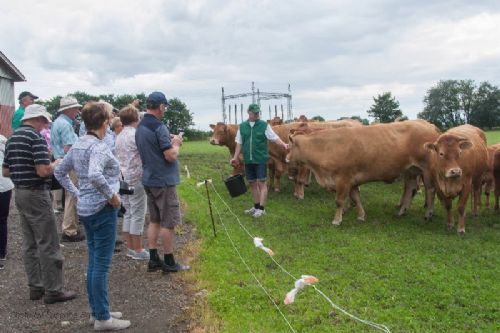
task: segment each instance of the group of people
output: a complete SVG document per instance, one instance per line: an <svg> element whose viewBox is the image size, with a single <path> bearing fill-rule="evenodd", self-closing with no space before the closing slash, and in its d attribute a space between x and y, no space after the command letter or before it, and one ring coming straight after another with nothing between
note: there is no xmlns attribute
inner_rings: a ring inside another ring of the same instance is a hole
<svg viewBox="0 0 500 333"><path fill-rule="evenodd" d="M28 92L23 92L19 97L22 114L16 111L14 118L18 126L7 141L0 139L5 145L3 153L2 174L0 181L1 210L0 215L0 261L6 257L6 230L8 207L6 212L3 198L10 198L13 187L16 207L19 213L23 237L23 258L31 300L42 300L47 304L68 301L76 297L76 292L63 290L63 258L59 241L79 241L86 239L88 250L88 260L86 283L90 312L90 320L96 330L117 330L129 327L130 321L121 319L122 312L110 312L108 296L108 276L117 237L118 210L123 207L123 233L128 247L127 256L136 259L149 259L147 271L177 272L190 268L174 259L175 226L181 223L181 213L176 187L180 182L178 160L183 137L171 134L162 121L169 104L163 92L153 92L146 99L146 113L141 121L139 110L132 103L118 112L119 121L114 117L112 105L103 101L89 102L82 106L71 96L61 98L60 114L50 129L51 158L46 140L41 133L48 129L52 118L44 106L33 103L38 97ZM67 192L61 239L59 239L50 190L53 175ZM147 204L150 218L147 233L149 252L141 245ZM80 128L84 131L80 137L75 134L73 123L79 114L82 120ZM120 195L121 183L134 190ZM163 259L158 250L158 238L163 244ZM78 230L78 223L83 225L85 235Z"/></svg>

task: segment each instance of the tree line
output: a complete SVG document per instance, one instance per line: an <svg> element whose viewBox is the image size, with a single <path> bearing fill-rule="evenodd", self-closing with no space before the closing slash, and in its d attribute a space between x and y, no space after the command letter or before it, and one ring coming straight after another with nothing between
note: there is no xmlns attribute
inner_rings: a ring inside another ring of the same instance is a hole
<svg viewBox="0 0 500 333"><path fill-rule="evenodd" d="M168 99L170 104L165 113L163 121L169 128L172 133L185 132L184 137L193 140L205 139L211 134L207 131L202 131L191 128L195 125L193 121L193 113L191 113L186 104L177 98ZM143 93L135 94L128 94L118 95L110 94L92 95L81 91L77 91L69 94L77 99L79 103L83 105L90 101L97 101L102 100L108 102L115 108L119 110L135 100L139 100L139 111L145 111L146 107L146 100L147 96ZM56 116L60 105L60 101L62 97L58 95L50 99L37 102L44 105L50 113Z"/></svg>
<svg viewBox="0 0 500 333"><path fill-rule="evenodd" d="M442 130L465 124L470 124L485 129L489 129L500 126L500 89L487 81L483 82L478 85L472 80L443 80L438 82L436 86L430 88L426 93L423 100L424 108L416 117L426 120L434 124ZM399 106L399 102L392 96L390 92L386 92L373 98L375 102L367 112L369 116L373 117L377 122L386 123L394 121L408 119L403 114Z"/></svg>

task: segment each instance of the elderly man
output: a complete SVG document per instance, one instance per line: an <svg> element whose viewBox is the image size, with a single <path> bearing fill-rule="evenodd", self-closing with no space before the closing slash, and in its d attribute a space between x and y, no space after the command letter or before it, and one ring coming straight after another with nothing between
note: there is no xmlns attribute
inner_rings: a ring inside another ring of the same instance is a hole
<svg viewBox="0 0 500 333"><path fill-rule="evenodd" d="M19 215L23 236L23 260L30 290L30 300L38 300L43 297L46 304L68 301L76 297L74 292L63 290L63 258L58 239L56 222L51 203L50 190L51 177L57 162L50 163L46 142L39 133L42 129L47 127L52 117L42 105L33 104L27 107L22 119L23 123L8 140L5 151L5 156L2 166L2 173L4 177L10 177L15 185L15 202Z"/></svg>
<svg viewBox="0 0 500 333"><path fill-rule="evenodd" d="M62 159L71 148L78 138L73 128L73 123L80 110L81 106L75 98L71 96L61 98L59 111L60 115L54 122L51 129L51 141L54 159ZM76 209L76 198L70 192L65 191L65 204L64 215L62 225L62 231L61 242L77 242L85 240L84 234L78 230L78 217ZM77 179L75 174L71 171L70 177L74 184L77 184Z"/></svg>
<svg viewBox="0 0 500 333"><path fill-rule="evenodd" d="M33 104L36 99L38 99L38 97L27 91L25 91L20 94L18 98L20 106L19 107L15 112L13 116L11 126L13 131L20 127L22 123L21 119L23 118L25 112L25 108L28 106Z"/></svg>

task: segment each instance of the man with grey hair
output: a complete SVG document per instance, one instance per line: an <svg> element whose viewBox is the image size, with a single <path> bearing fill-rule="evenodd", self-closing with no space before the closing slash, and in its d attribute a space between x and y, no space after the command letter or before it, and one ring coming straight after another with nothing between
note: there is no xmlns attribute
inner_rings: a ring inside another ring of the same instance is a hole
<svg viewBox="0 0 500 333"><path fill-rule="evenodd" d="M76 117L79 113L82 106L73 96L65 96L60 101L60 107L58 111L60 115L54 122L51 129L51 141L53 152L54 159L62 159L66 155L78 138L73 128L73 123ZM84 234L78 230L78 217L76 209L76 198L69 192L65 190L65 202L61 241L66 242L77 242L85 240ZM70 171L70 177L74 184L78 183L75 173Z"/></svg>
<svg viewBox="0 0 500 333"><path fill-rule="evenodd" d="M55 216L52 209L50 192L51 182L51 177L58 162L50 162L46 140L39 134L41 130L47 127L51 120L51 116L43 105L33 104L26 108L25 113L22 119L23 123L7 141L4 160L2 166L2 176L11 178L15 187L15 202L19 215L23 236L23 260L30 290L29 296L30 300L38 300L43 297L44 303L49 304L68 301L77 297L75 292L63 290L63 256L61 252L58 237Z"/></svg>

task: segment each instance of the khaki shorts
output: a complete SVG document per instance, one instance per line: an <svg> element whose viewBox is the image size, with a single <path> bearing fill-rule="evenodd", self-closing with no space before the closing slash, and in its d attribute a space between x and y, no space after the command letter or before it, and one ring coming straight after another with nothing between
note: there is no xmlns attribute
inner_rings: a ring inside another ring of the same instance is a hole
<svg viewBox="0 0 500 333"><path fill-rule="evenodd" d="M181 223L180 206L175 186L165 187L145 187L145 191L148 199L147 202L151 223L160 224L161 227L170 229Z"/></svg>

